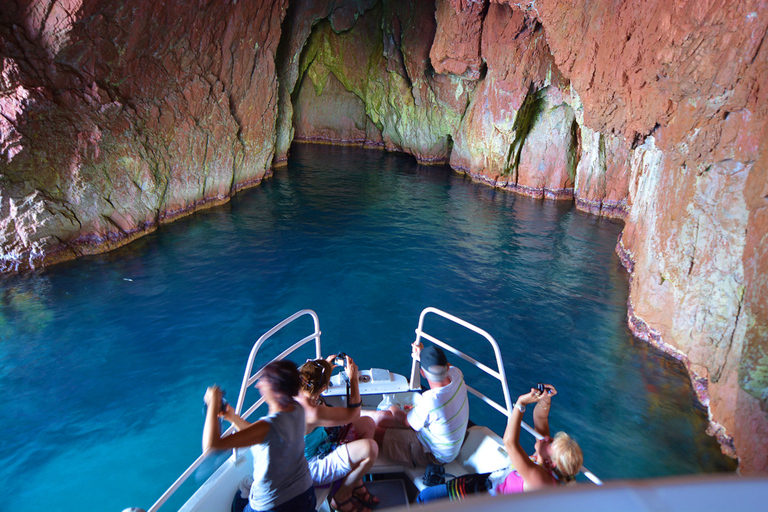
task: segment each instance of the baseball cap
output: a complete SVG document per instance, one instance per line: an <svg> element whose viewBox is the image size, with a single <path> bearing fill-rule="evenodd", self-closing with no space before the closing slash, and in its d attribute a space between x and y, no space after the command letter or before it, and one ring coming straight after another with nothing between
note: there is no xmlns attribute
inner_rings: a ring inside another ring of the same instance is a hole
<svg viewBox="0 0 768 512"><path fill-rule="evenodd" d="M431 345L421 349L420 356L421 367L424 371L428 379L434 382L442 381L445 377L448 371L448 362L444 352L440 347Z"/></svg>

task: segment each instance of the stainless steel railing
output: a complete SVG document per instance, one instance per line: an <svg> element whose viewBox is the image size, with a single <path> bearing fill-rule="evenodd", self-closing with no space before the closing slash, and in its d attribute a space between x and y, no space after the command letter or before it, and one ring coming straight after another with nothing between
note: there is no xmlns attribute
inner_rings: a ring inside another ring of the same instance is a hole
<svg viewBox="0 0 768 512"><path fill-rule="evenodd" d="M307 336L278 355L272 361L284 359L288 355L307 343L314 341L317 359L321 357L319 318L313 310L305 309L293 314L262 335L256 342L252 348L249 356L235 409L237 413L246 419L262 405L264 401L263 397L258 399L245 413L241 414L248 388L261 377L262 369L253 374L253 367L256 356L260 348L267 340L286 326L299 318L308 315L313 319L314 327L313 333ZM212 452L212 450L207 450L199 456L165 492L152 506L147 512L157 512L193 473ZM230 426L221 436L226 436L234 431L234 427ZM233 450L233 454L237 457L237 450Z"/></svg>
<svg viewBox="0 0 768 512"><path fill-rule="evenodd" d="M503 362L498 344L494 338L484 330L448 313L433 307L428 307L421 312L417 329L415 343L420 343L423 338L456 355L484 372L499 381L502 388L505 403L504 407L492 399L468 385L468 390L474 395L507 417L511 417L512 405ZM431 313L444 318L470 330L484 337L492 346L496 360L496 366L495 370L480 362L448 344L424 332L424 321L426 316ZM410 386L412 390L420 389L419 363L414 356L411 371ZM581 471L588 479L598 485L602 485L602 481L585 467L582 466ZM538 439L544 437L525 422L521 422L522 428Z"/></svg>

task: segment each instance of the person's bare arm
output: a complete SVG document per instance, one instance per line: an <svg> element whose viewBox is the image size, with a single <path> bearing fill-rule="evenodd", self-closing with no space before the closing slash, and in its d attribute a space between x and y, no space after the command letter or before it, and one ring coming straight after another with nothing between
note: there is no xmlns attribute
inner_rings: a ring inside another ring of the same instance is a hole
<svg viewBox="0 0 768 512"><path fill-rule="evenodd" d="M551 404L551 400L557 393L556 389L551 384L544 384L545 390L544 394L542 394L536 404L533 415L534 417L534 428L541 435L546 437L550 435L550 430L548 417L549 415Z"/></svg>
<svg viewBox="0 0 768 512"><path fill-rule="evenodd" d="M351 357L347 355L346 358L346 371L350 381L350 395L349 400L350 404L360 404L362 399L361 398L359 390L359 369Z"/></svg>
<svg viewBox="0 0 768 512"><path fill-rule="evenodd" d="M217 450L222 450L245 447L251 446L263 442L267 435L270 429L270 424L264 421L259 421L253 424L248 425L245 429L223 438L221 438L220 426L218 418L218 405L221 401L221 390L216 385L207 389L204 400L208 406L206 416L203 433L202 444L204 452L210 449ZM214 404L213 408L210 404Z"/></svg>
<svg viewBox="0 0 768 512"><path fill-rule="evenodd" d="M412 428L408 421L408 412L402 409L395 405L392 405L389 410L392 414L396 422L406 428Z"/></svg>
<svg viewBox="0 0 768 512"><path fill-rule="evenodd" d="M231 405L228 404L226 410L219 415L222 417L233 425L237 431L243 430L252 424L238 415L237 415Z"/></svg>
<svg viewBox="0 0 768 512"><path fill-rule="evenodd" d="M539 488L545 485L547 476L546 471L533 462L526 453L520 444L520 434L523 412L516 407L514 407L508 421L507 427L504 434L503 440L508 456L513 467L522 477L528 488L533 489ZM524 406L537 401L537 389L532 389L529 393L522 395L518 398L516 403Z"/></svg>
<svg viewBox="0 0 768 512"><path fill-rule="evenodd" d="M345 425L360 417L360 407L353 408L343 407L330 407L322 406L309 406L305 407L305 420L309 431L317 426L328 427Z"/></svg>
<svg viewBox="0 0 768 512"><path fill-rule="evenodd" d="M316 406L307 404L304 406L305 412L305 421L309 431L319 426L325 427L329 427L345 425L360 417L361 407L338 407ZM359 375L358 368L350 356L346 356L346 367L347 375L350 380L350 403L355 404L361 402L361 397L359 391L359 383L358 379Z"/></svg>

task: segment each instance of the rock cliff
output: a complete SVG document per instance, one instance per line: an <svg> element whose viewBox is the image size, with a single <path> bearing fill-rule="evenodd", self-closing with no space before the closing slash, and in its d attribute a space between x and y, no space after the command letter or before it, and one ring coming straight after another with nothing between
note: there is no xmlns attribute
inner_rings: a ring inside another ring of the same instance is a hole
<svg viewBox="0 0 768 512"><path fill-rule="evenodd" d="M277 92L275 57L287 2L236 2L224 9L216 2L199 2L192 8L185 3L86 2L66 0L58 1L5 2L0 13L0 113L0 167L2 171L0 209L1 266L5 271L33 267L115 247L153 229L156 225L207 204L224 202L235 190L260 181L270 170L274 153Z"/></svg>
<svg viewBox="0 0 768 512"><path fill-rule="evenodd" d="M424 163L445 163L489 185L536 197L574 200L578 208L627 222L616 249L632 277L628 321L635 334L684 360L701 400L709 407L713 432L739 461L742 472L768 472L768 178L768 44L768 2L709 0L627 2L543 0L281 0L172 2L55 0L10 0L0 12L0 266L5 272L34 268L124 244L166 222L206 205L222 203L243 187L257 184L288 156L292 142L309 141L350 144L408 152Z"/></svg>

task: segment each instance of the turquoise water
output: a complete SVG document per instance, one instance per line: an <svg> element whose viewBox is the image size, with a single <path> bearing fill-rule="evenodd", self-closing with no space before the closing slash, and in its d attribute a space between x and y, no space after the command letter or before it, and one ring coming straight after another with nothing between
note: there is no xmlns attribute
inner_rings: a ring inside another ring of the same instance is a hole
<svg viewBox="0 0 768 512"><path fill-rule="evenodd" d="M6 400L0 420L0 509L17 512L39 510L48 505L60 511L119 511L132 505L147 508L200 453L204 387L216 381L235 399L250 346L265 331L298 309L311 308L319 313L325 352L347 351L363 368L388 367L407 375L410 367L409 348L421 309L436 306L483 327L500 342L513 398L537 382L551 382L560 390L551 413L552 428L571 432L583 446L588 467L603 478L635 478L734 470L735 464L721 455L715 440L705 435L706 415L695 402L687 376L679 363L632 339L626 327L627 276L613 251L622 223L580 213L567 202L542 202L477 185L443 167L419 167L407 156L355 149L300 145L294 147L288 168L223 206L196 213L114 252L3 280L0 307L0 392ZM501 432L505 421L496 412L474 401L471 415ZM438 322L434 329L456 343L466 343L455 331ZM481 388L489 383L467 368L467 378ZM491 354L479 340L468 341L486 360Z"/></svg>

